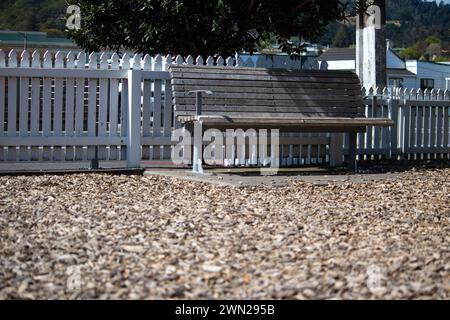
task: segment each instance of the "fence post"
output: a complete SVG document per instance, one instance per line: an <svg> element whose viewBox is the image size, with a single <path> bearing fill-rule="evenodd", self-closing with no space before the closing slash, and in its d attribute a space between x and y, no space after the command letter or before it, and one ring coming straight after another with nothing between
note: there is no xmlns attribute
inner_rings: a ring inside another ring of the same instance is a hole
<svg viewBox="0 0 450 320"><path fill-rule="evenodd" d="M140 122L141 114L141 88L142 76L140 70L129 70L128 73L128 115L127 138L127 167L132 168L136 168L140 167L141 153L141 126Z"/></svg>

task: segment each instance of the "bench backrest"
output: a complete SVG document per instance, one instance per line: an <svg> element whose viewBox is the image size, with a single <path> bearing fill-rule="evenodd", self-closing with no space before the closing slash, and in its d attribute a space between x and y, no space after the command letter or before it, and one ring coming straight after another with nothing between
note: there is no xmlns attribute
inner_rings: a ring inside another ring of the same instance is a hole
<svg viewBox="0 0 450 320"><path fill-rule="evenodd" d="M303 70L299 71L256 68L235 68L196 66L184 66L174 65L169 68L171 75L176 116L195 115L195 95L187 95L190 90L211 90L213 95L203 95L202 115L209 115L279 117L297 116L312 117L363 117L364 113L360 82L356 74L349 71L337 71Z"/></svg>

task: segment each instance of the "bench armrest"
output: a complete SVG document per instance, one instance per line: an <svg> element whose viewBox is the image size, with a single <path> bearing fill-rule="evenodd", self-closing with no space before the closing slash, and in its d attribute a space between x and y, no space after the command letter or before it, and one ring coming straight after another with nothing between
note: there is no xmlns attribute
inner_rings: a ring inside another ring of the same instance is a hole
<svg viewBox="0 0 450 320"><path fill-rule="evenodd" d="M192 91L188 91L189 96L191 94L204 93L208 95L212 95L213 93L212 91L208 90L190 90Z"/></svg>

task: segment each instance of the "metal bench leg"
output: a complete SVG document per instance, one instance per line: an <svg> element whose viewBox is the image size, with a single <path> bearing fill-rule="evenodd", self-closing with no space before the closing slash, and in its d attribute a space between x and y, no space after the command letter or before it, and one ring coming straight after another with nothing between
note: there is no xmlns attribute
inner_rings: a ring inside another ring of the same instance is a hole
<svg viewBox="0 0 450 320"><path fill-rule="evenodd" d="M348 169L352 171L356 171L357 169L356 157L357 153L357 134L356 132L353 132L349 133L349 148L348 165Z"/></svg>
<svg viewBox="0 0 450 320"><path fill-rule="evenodd" d="M203 135L202 124L199 122L195 122L194 127L194 134L193 155L193 172L203 174L202 162L203 158Z"/></svg>

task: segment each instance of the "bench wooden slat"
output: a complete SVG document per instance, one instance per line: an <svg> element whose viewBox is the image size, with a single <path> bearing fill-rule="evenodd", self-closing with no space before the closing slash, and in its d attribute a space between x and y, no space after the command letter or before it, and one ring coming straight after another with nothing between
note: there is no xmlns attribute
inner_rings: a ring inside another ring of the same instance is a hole
<svg viewBox="0 0 450 320"><path fill-rule="evenodd" d="M339 112L341 113L323 112L315 112L313 113L302 113L302 118L328 118L345 117L349 119L353 117L354 113L350 112L345 113ZM227 112L227 117L231 119L243 117L250 115L248 113L238 112ZM273 113L259 112L257 119L262 118L271 118L275 115ZM177 114L178 120L185 116L191 117L193 114L188 112L184 113L182 111ZM277 114L280 118L289 118L294 113L283 113L281 112ZM204 112L204 116L212 116L217 115L217 113L211 112Z"/></svg>
<svg viewBox="0 0 450 320"><path fill-rule="evenodd" d="M223 85L208 85L208 90L212 91L215 95L226 92L231 94L236 93L251 93L255 94L260 93L265 94L269 93L274 94L296 94L300 95L304 94L311 95L322 95L337 96L344 95L357 97L361 97L361 87L351 90L343 88L336 89L330 88L323 89L317 88L308 88L300 87L296 88L274 87L256 87L234 86L227 86ZM174 87L178 90L174 96L186 94L189 90L202 90L206 87L203 85L175 85Z"/></svg>
<svg viewBox="0 0 450 320"><path fill-rule="evenodd" d="M225 113L233 112L237 112L246 113L254 116L259 113L263 112L267 114L271 114L273 116L281 112L284 113L352 113L356 113L363 110L360 110L355 107L341 107L331 108L311 106L272 106L268 105L264 106L260 105L246 106L227 106L227 107L211 105L204 105L201 112L213 112L218 113L222 111ZM195 111L195 107L191 105L177 105L177 112L182 112L184 111L192 113ZM246 109L250 110L252 111L246 111Z"/></svg>
<svg viewBox="0 0 450 320"><path fill-rule="evenodd" d="M302 117L273 117L269 118L259 117L239 116L231 117L215 115L201 115L199 116L192 116L180 117L180 119L187 122L194 121L200 121L205 124L218 123L232 123L237 125L241 124L256 125L260 124L282 126L294 126L315 125L324 127L325 126L358 126L390 126L394 124L393 120L385 118L358 118L336 117L312 117L308 118Z"/></svg>
<svg viewBox="0 0 450 320"><path fill-rule="evenodd" d="M252 87L274 88L299 89L309 89L307 88L316 89L340 89L344 90L348 88L357 89L362 89L359 83L351 85L344 85L340 82L334 83L317 83L310 81L287 82L265 81L237 80L228 80L224 79L222 80L200 79L191 79L173 78L172 83L174 86L179 85L191 85L208 87L215 86L222 86L220 85L231 87L235 86L240 87L247 87L254 88Z"/></svg>
<svg viewBox="0 0 450 320"><path fill-rule="evenodd" d="M204 74L180 73L174 75L186 79L199 79L222 80L248 80L256 82L263 81L274 81L282 83L285 82L296 82L294 83L303 82L328 83L351 84L358 84L360 83L358 79L351 78L327 77L305 76L300 77L290 76L282 76L260 75L255 76L253 75L227 74Z"/></svg>
<svg viewBox="0 0 450 320"><path fill-rule="evenodd" d="M300 101L318 100L323 101L358 101L358 96L348 96L340 95L342 96L330 95L323 95L314 94L316 95L306 94L294 94L282 93L284 94L276 93L264 93L242 92L241 93L227 92L219 93L215 92L212 96L205 97L205 99L212 100L232 98L235 99L243 99L266 100L276 100L281 102L285 100ZM181 92L176 92L173 96L176 100L181 99L188 99L193 98L193 95L188 93L186 90Z"/></svg>
<svg viewBox="0 0 450 320"><path fill-rule="evenodd" d="M238 68L233 68L233 74L263 75L267 75L268 74L277 76L290 75L299 76L303 75L310 76L312 75L322 77L349 77L358 78L354 72L345 70L328 70L325 72L322 70L300 70L278 69L251 68L241 67ZM206 73L211 74L229 74L230 68L228 67L216 67L212 68L207 66L191 66L187 68L184 66L173 65L171 69L172 73L182 72L185 73L197 73L202 74Z"/></svg>
<svg viewBox="0 0 450 320"><path fill-rule="evenodd" d="M280 105L285 106L296 106L303 107L301 106L333 108L338 107L355 107L355 101L332 101L310 100L267 100L245 99L224 99L204 98L203 102L203 106L212 105L219 106L223 106L225 112L228 106L242 106L242 108L249 112L252 112L251 107L252 106L264 105L269 106L276 106ZM195 98L176 98L175 101L176 105L195 105Z"/></svg>

